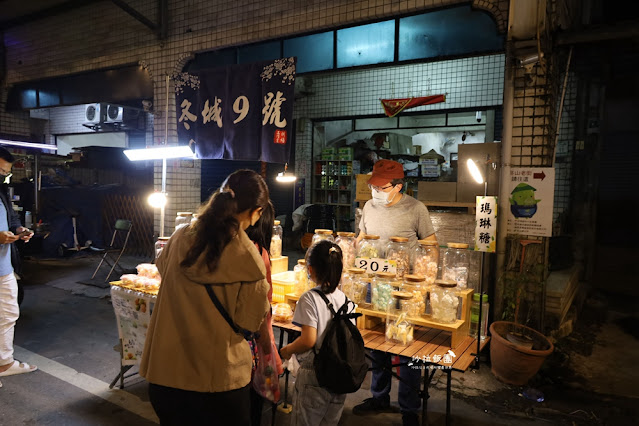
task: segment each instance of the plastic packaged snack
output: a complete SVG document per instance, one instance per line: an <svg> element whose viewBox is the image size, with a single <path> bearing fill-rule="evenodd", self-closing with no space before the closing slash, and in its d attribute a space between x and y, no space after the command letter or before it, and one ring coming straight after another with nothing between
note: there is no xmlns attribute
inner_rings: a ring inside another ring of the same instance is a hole
<svg viewBox="0 0 639 426"><path fill-rule="evenodd" d="M290 322L293 317L293 312L290 306L286 303L279 303L274 306L273 311L273 320L280 322Z"/></svg>

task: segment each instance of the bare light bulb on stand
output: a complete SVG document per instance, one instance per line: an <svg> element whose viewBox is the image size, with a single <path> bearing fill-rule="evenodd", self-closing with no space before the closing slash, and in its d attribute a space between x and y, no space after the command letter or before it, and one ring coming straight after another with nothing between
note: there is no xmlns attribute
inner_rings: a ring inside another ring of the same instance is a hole
<svg viewBox="0 0 639 426"><path fill-rule="evenodd" d="M166 206L167 202L167 197L165 193L157 191L151 194L150 194L147 200L150 206L154 207L155 208L162 208Z"/></svg>

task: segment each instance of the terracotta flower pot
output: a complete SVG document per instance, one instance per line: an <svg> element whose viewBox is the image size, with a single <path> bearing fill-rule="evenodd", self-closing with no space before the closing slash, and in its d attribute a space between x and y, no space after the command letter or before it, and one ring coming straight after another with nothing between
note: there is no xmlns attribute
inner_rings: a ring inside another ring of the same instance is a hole
<svg viewBox="0 0 639 426"><path fill-rule="evenodd" d="M505 383L521 386L525 384L537 373L547 356L551 354L554 349L553 345L544 335L529 327L511 322L497 321L490 325L491 340L490 344L491 370L497 379Z"/></svg>

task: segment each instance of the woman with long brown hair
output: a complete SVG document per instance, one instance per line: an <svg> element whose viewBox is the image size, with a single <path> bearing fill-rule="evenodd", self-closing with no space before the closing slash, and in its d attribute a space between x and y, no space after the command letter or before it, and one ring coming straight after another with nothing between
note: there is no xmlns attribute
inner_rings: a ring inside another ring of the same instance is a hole
<svg viewBox="0 0 639 426"><path fill-rule="evenodd" d="M245 230L257 222L269 202L269 192L264 180L252 170L238 170L227 177L221 188L212 195L201 210L197 221L175 232L158 258L157 266L163 280L148 330L140 372L149 382L149 394L151 402L163 425L249 425L249 383L251 378L252 354L244 337L238 330L253 332L258 330L269 308L267 296L269 286L265 278L265 265L255 245L248 237ZM214 304L213 299L218 299L219 308Z"/></svg>

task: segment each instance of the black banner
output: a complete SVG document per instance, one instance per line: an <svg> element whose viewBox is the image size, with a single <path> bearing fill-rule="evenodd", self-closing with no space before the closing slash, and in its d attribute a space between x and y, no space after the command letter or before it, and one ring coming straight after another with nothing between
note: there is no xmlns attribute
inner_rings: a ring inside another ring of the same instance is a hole
<svg viewBox="0 0 639 426"><path fill-rule="evenodd" d="M190 74L182 73L174 77L176 93L176 106L178 122L178 139L180 144L195 143L195 151L199 159L221 159L262 161L274 163L284 163L289 162L294 97L295 57L243 65L237 65Z"/></svg>

